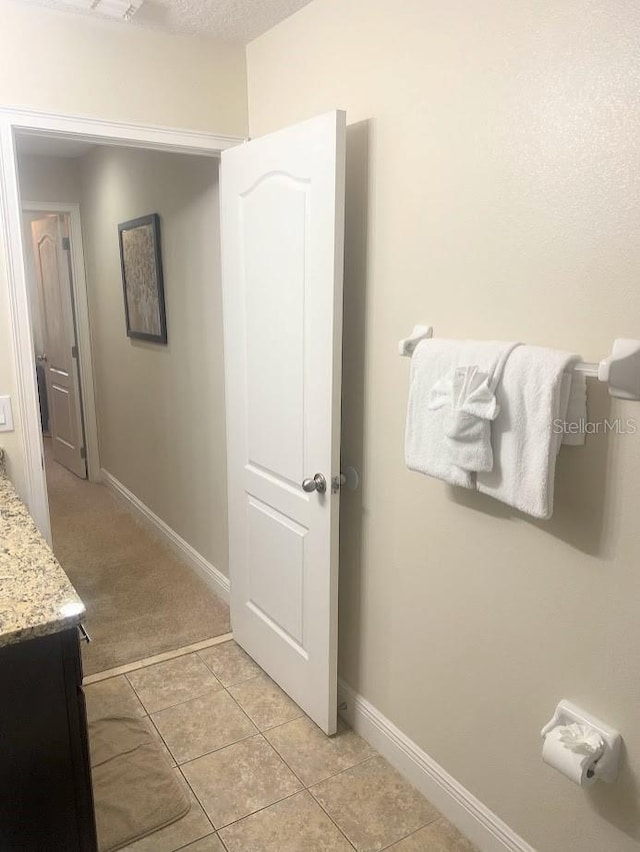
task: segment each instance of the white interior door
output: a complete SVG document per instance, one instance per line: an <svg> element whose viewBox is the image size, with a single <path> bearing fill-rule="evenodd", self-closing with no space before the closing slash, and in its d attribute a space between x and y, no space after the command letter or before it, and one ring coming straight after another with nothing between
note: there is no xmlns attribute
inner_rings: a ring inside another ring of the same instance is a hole
<svg viewBox="0 0 640 852"><path fill-rule="evenodd" d="M221 214L225 342L231 602L232 629L236 640L328 735L336 732L337 719L337 626L339 490L332 489L332 478L339 477L344 215L345 113L333 112L223 152L221 167Z"/></svg>
<svg viewBox="0 0 640 852"><path fill-rule="evenodd" d="M31 224L36 273L41 294L43 313L43 338L46 351L38 354L45 367L53 455L56 460L80 477L85 478L87 474L84 445L75 329L68 259L63 245L59 217L55 214L49 214Z"/></svg>

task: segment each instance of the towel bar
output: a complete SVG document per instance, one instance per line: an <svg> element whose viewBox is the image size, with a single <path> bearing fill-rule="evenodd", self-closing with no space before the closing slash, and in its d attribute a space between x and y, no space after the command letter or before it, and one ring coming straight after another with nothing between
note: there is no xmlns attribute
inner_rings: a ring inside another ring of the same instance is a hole
<svg viewBox="0 0 640 852"><path fill-rule="evenodd" d="M590 377L594 377L609 384L609 394L613 397L630 400L640 400L640 339L615 339L611 355L597 363L589 362L579 362L574 365L574 370ZM418 344L423 340L433 338L433 326L415 325L410 336L399 341L398 350L401 356L410 357Z"/></svg>

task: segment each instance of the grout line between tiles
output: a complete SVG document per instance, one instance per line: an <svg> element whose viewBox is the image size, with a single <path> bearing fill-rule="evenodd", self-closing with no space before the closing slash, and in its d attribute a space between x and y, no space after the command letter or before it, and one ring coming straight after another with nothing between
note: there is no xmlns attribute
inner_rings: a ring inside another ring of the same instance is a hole
<svg viewBox="0 0 640 852"><path fill-rule="evenodd" d="M206 810L203 804L193 787L190 783L188 779L182 771L182 769L178 764L177 768L182 778L201 808L207 820L212 827L213 833L217 833L218 830Z"/></svg>
<svg viewBox="0 0 640 852"><path fill-rule="evenodd" d="M304 712L283 689L264 672L261 673L238 683L225 688L239 707L248 717L256 727L263 734L276 728L293 721L306 716ZM263 676L278 689L282 691L284 695L297 706L300 711L299 715L280 723L262 729L258 728L257 724L249 715L236 698L231 692L231 688L245 684Z"/></svg>
<svg viewBox="0 0 640 852"><path fill-rule="evenodd" d="M392 848L396 844L401 842L416 834L421 831L428 826L431 825L440 818L440 814L437 817L424 823L416 829L403 836L392 841L392 842L381 848L380 852L384 852Z"/></svg>
<svg viewBox="0 0 640 852"><path fill-rule="evenodd" d="M214 830L208 834L196 839L197 840L191 840L177 848L171 851L174 852L181 852L186 849L191 845L199 842L208 838L212 836L217 836L217 832ZM222 844L225 850L228 848ZM220 842L222 843L222 841L219 837Z"/></svg>
<svg viewBox="0 0 640 852"><path fill-rule="evenodd" d="M344 834L331 815L313 792L313 787L319 786L329 780L336 778L338 775L346 773L357 766L361 766L366 762L383 757L376 751L377 752L359 763L338 772L328 778L318 782L310 787L306 788L312 796L314 800L341 832ZM443 815L437 811L435 816L407 834L395 839L385 846L380 848L380 852L389 849L395 844L413 835L427 826L432 824ZM346 835L344 835L354 848L356 848ZM382 759L387 762L385 758Z"/></svg>
<svg viewBox="0 0 640 852"><path fill-rule="evenodd" d="M245 683L250 680L261 675L266 675L265 671L259 667L260 671L256 674L252 674L246 677L232 683L222 684L220 677L212 666L204 659L199 652L196 652L198 656L207 667L221 683L225 689ZM201 650L207 650L206 649L199 649ZM231 636L234 634L228 634ZM222 644L221 642L216 644Z"/></svg>
<svg viewBox="0 0 640 852"><path fill-rule="evenodd" d="M220 682L216 679L217 689L215 685L211 685L204 687L202 692L198 692L185 699L183 699L172 704L167 705L155 710L147 710L146 706L141 696L128 675L124 675L139 700L149 715L152 713L157 714L185 703L194 699L202 697L209 692L215 694L225 690ZM134 674L135 672L129 673Z"/></svg>
<svg viewBox="0 0 640 852"><path fill-rule="evenodd" d="M281 803L298 795L305 791L301 789L280 798L266 805L255 810L250 813L236 819L216 830L218 833L244 820L254 816L268 809L277 804Z"/></svg>
<svg viewBox="0 0 640 852"><path fill-rule="evenodd" d="M218 828L213 824L213 820L209 816L202 801L198 797L196 792L182 771L181 772L182 776L192 791L194 796L204 811L210 823L214 826L214 830L218 835L219 839L223 842L219 836L219 832L239 822L263 811L274 805L293 797L304 791L304 788L299 789L268 804L249 813ZM236 743L233 743L223 748L230 747ZM226 844L224 844L226 849ZM197 760L198 758L193 759Z"/></svg>
<svg viewBox="0 0 640 852"><path fill-rule="evenodd" d="M227 633L216 637L146 658L83 677L83 685L88 685L120 675L125 674L182 656L224 643L233 639L233 633Z"/></svg>
<svg viewBox="0 0 640 852"><path fill-rule="evenodd" d="M314 786L318 786L330 779L324 779L323 781L317 782L309 787L306 788L316 803L345 838L350 845L355 849L357 849L355 845L341 828L333 817L315 795L312 788ZM376 754L355 765L360 766L367 762L380 756L377 752ZM329 777L332 779L348 771L354 767L349 767Z"/></svg>
<svg viewBox="0 0 640 852"><path fill-rule="evenodd" d="M231 693L230 688L225 687L225 689L232 699L236 705L244 714L254 726L259 733L263 736L263 733L258 727L254 720L250 717L248 713L241 705L234 695ZM251 678L241 683L247 683L254 678Z"/></svg>
<svg viewBox="0 0 640 852"><path fill-rule="evenodd" d="M330 780L340 774L356 767L375 757L380 757L379 753L376 752L356 761L343 769L333 772L325 777L307 784L300 778L301 781L304 785L304 789L309 790L311 786L315 786ZM299 721L300 716L296 719L290 720L282 724L266 730L264 734L272 732L293 722ZM287 762L285 757L280 753L277 747L267 738L280 757L297 777L299 777ZM310 719L304 713L303 718Z"/></svg>
<svg viewBox="0 0 640 852"><path fill-rule="evenodd" d="M353 849L357 848L334 818L318 800L313 794L310 788L306 788L306 791L311 795L312 799L324 813L330 821L332 823Z"/></svg>
<svg viewBox="0 0 640 852"><path fill-rule="evenodd" d="M439 820L442 819L442 814L438 814L434 819L430 820L408 834L399 839L394 841L381 849L380 852L383 852L393 847L393 845L409 838L417 834L421 831L428 826L432 825Z"/></svg>
<svg viewBox="0 0 640 852"><path fill-rule="evenodd" d="M192 758L185 760L180 763L167 743L167 747L176 761L176 765L180 767L206 756L214 753L230 746L248 739L261 733L253 721L243 709L235 700L225 687L222 687L222 690L216 690L216 694L221 691L227 692L238 708L247 719L254 729L252 733L237 740L214 749ZM164 738L160 732L150 713L149 717L165 742ZM181 704L187 703L186 701L179 703ZM164 711L157 711L158 714ZM187 698L187 701L192 700ZM174 707L180 705L173 705Z"/></svg>
<svg viewBox="0 0 640 852"><path fill-rule="evenodd" d="M301 785L300 789L297 790L292 793L282 797L271 803L239 818L219 828L214 826L215 831L226 849L226 845L219 836L219 831L258 813L276 804L292 797L306 790L302 781L283 759L283 762L292 773L296 779ZM207 813L204 805L200 800L196 792L193 787L189 782L186 776L182 771L182 767L189 763L193 762L207 755L202 755L178 765L182 776L188 785L213 826L213 821ZM274 752L278 758L282 760L281 756L277 752L262 733L256 729L257 733L250 736L229 744L206 754L210 754L231 747L252 737L256 736L262 738L265 742Z"/></svg>
<svg viewBox="0 0 640 852"><path fill-rule="evenodd" d="M208 751L195 757L188 758L180 763L176 762L177 766L182 767L199 759L208 756L245 741L260 734L260 733L256 728L256 731L252 733L242 737L239 739Z"/></svg>
<svg viewBox="0 0 640 852"><path fill-rule="evenodd" d="M180 768L176 760L174 755L158 727L155 723L151 715L147 717L159 735L160 739L164 744L171 757L174 762L174 768Z"/></svg>
<svg viewBox="0 0 640 852"><path fill-rule="evenodd" d="M315 803L320 807L339 832L352 847L355 848L345 833L336 822L331 815L327 813L327 812L317 800L310 791L309 787L303 781L271 742L263 735L263 736L272 749L302 785L302 790L297 792L307 792ZM274 728L269 729L274 731Z"/></svg>

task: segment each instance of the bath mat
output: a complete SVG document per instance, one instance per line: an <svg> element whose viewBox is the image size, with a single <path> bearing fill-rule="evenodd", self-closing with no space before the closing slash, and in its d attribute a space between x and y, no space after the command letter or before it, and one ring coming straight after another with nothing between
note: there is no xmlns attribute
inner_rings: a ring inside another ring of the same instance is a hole
<svg viewBox="0 0 640 852"><path fill-rule="evenodd" d="M113 852L168 825L184 816L189 810L190 804L186 794L158 744L142 719L131 716L110 716L92 719L89 725L89 736L94 799L99 851Z"/></svg>

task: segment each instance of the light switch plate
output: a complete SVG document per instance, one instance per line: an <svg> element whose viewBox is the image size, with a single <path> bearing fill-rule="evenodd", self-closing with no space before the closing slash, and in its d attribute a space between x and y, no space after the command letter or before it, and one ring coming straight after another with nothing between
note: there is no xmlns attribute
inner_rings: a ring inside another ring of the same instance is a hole
<svg viewBox="0 0 640 852"><path fill-rule="evenodd" d="M11 397L7 395L8 396L0 396L0 432L8 432L14 430L13 418L11 401Z"/></svg>

